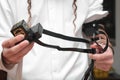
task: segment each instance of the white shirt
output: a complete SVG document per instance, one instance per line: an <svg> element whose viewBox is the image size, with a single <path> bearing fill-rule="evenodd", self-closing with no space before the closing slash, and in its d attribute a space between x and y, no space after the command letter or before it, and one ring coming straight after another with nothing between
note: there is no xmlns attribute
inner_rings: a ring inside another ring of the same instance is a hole
<svg viewBox="0 0 120 80"><path fill-rule="evenodd" d="M44 47L37 44L35 44L32 50L24 57L23 62L16 64L16 66L10 70L7 70L3 65L1 59L0 62L0 69L4 70L8 72L8 80L81 80L88 66L88 59L87 54L83 53L68 51L69 52L59 51L58 50ZM32 7L31 11L32 15L32 26L40 22L44 29L45 29L59 33L70 36L83 38L82 37L81 31L81 27L84 22L88 22L92 21L96 19L100 19L102 17L106 16L107 11L102 11L102 1L104 0L77 0L77 13L76 28L74 27L73 22L72 22L74 18L72 5L73 1L74 0L32 0ZM10 32L11 29L14 24L24 19L26 22L28 18L27 7L27 0L0 0L0 44L1 44L3 40L13 37L13 36ZM80 43L76 43L60 39L45 35L41 35L43 36L39 39L45 43L57 45L64 47L73 47L86 48L86 44ZM0 45L0 53L2 52L2 48Z"/></svg>

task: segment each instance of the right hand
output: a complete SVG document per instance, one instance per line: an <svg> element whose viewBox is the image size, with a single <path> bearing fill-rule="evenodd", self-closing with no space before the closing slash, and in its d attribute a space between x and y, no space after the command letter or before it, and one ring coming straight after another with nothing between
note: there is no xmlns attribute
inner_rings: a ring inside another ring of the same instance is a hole
<svg viewBox="0 0 120 80"><path fill-rule="evenodd" d="M2 44L3 49L2 54L3 65L4 64L9 66L10 65L14 65L20 62L23 58L32 48L34 44L35 43L28 43L30 42L26 40L22 40L24 39L24 35L19 35L17 36L12 38L4 41ZM16 42L17 43L19 44L17 44L16 46ZM23 41L21 42L19 41ZM20 42L20 43L18 43L18 42Z"/></svg>

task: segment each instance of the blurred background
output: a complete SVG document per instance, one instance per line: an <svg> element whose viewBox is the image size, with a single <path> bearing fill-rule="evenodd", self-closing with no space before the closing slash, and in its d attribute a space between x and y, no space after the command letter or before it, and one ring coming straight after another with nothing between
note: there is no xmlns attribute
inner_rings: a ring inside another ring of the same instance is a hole
<svg viewBox="0 0 120 80"><path fill-rule="evenodd" d="M115 62L113 66L116 70L116 72L120 74L120 0L115 0L116 1L115 4L116 2L115 7L115 29L116 27L115 31L116 29L115 33L116 39L115 41L116 45L114 47L115 51L115 55L114 56ZM106 0L109 1L111 0ZM114 0L113 0L113 1L114 1Z"/></svg>
<svg viewBox="0 0 120 80"><path fill-rule="evenodd" d="M106 72L96 69L94 69L96 80L120 80L120 0L104 0L103 6L104 4L104 10L108 10L110 13L108 17L107 16L107 20L105 24L106 28L106 32L108 33L109 37L115 51L114 58L114 63L110 71Z"/></svg>

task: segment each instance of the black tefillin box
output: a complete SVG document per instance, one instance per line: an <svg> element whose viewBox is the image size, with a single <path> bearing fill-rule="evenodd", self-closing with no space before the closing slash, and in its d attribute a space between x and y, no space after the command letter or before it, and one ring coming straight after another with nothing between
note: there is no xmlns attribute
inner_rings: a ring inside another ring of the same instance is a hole
<svg viewBox="0 0 120 80"><path fill-rule="evenodd" d="M42 27L40 23L39 23L36 25L30 28L24 20L23 20L19 22L12 27L11 32L14 36L16 36L20 34L22 34L26 37L24 38L30 41L30 42L36 40L34 39L39 39L42 35L43 28Z"/></svg>

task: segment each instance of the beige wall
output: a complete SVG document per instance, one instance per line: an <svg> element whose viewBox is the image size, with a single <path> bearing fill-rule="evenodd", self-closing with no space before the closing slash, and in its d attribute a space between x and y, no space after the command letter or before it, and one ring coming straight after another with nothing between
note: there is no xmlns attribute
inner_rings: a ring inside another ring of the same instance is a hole
<svg viewBox="0 0 120 80"><path fill-rule="evenodd" d="M115 61L113 67L115 68L116 72L120 74L120 0L116 0L116 46L114 47L115 49L115 53L114 57Z"/></svg>

